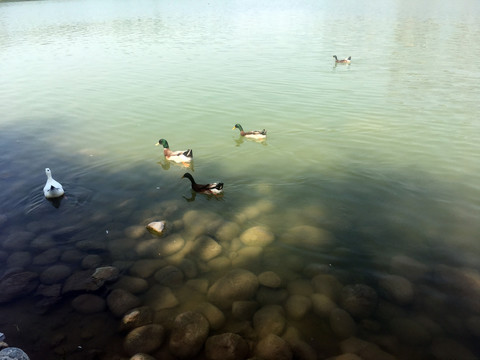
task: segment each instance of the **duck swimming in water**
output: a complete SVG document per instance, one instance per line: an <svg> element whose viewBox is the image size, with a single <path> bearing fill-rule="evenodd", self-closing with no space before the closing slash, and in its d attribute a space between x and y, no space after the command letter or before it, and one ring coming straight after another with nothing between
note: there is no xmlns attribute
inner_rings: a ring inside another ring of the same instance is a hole
<svg viewBox="0 0 480 360"><path fill-rule="evenodd" d="M190 162L193 160L193 152L191 149L179 151L172 151L169 147L168 141L164 139L160 139L156 146L162 145L164 149L164 155L167 160L169 160L173 161L177 163L181 163L188 167Z"/></svg>
<svg viewBox="0 0 480 360"><path fill-rule="evenodd" d="M197 192L205 194L216 195L221 194L223 191L223 187L225 185L221 182L217 183L201 184L197 184L194 179L192 175L188 173L186 173L181 177L184 178L188 178L191 182L191 186L194 191Z"/></svg>
<svg viewBox="0 0 480 360"><path fill-rule="evenodd" d="M261 130L259 130L249 131L245 132L240 124L236 124L233 128L234 129L238 128L240 131L240 135L247 138L255 139L260 140L265 139L267 135L267 131L265 129Z"/></svg>
<svg viewBox="0 0 480 360"><path fill-rule="evenodd" d="M47 169L46 167L45 172L47 176L47 180L45 185L43 189L44 194L47 199L51 199L60 197L64 195L64 190L61 184L55 180L53 179L51 171L48 167Z"/></svg>
<svg viewBox="0 0 480 360"><path fill-rule="evenodd" d="M335 63L340 63L349 64L351 61L351 56L350 56L347 58L339 60L338 59L336 55L333 55L334 60L335 58Z"/></svg>

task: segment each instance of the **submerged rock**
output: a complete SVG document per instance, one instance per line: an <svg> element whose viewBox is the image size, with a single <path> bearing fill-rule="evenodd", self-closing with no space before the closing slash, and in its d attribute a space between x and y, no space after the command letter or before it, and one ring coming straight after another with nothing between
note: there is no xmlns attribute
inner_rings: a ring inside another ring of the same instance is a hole
<svg viewBox="0 0 480 360"><path fill-rule="evenodd" d="M150 324L133 329L126 337L124 341L124 349L129 355L133 355L139 353L151 353L162 345L165 335L165 330L162 325L156 324Z"/></svg>
<svg viewBox="0 0 480 360"><path fill-rule="evenodd" d="M378 295L374 289L364 284L357 284L353 285L348 285L343 288L340 295L340 306L347 311L353 316L357 318L367 318L373 313L377 306L378 300Z"/></svg>
<svg viewBox="0 0 480 360"><path fill-rule="evenodd" d="M18 273L13 273L6 276L0 280L0 304L5 303L19 297L26 295L30 293L36 289L38 285L38 275L33 272L20 272Z"/></svg>
<svg viewBox="0 0 480 360"><path fill-rule="evenodd" d="M387 299L388 299L400 305L406 305L410 304L413 300L414 296L414 291L413 286L411 282L405 278L397 275L385 275L379 282L379 287Z"/></svg>
<svg viewBox="0 0 480 360"><path fill-rule="evenodd" d="M257 226L250 228L245 231L240 235L240 239L245 245L250 246L257 246L264 247L268 245L274 241L274 234L267 228L263 226Z"/></svg>
<svg viewBox="0 0 480 360"><path fill-rule="evenodd" d="M120 317L124 315L127 311L140 305L140 299L134 295L124 290L120 289L115 289L108 295L107 300L107 304L110 310L115 316Z"/></svg>
<svg viewBox="0 0 480 360"><path fill-rule="evenodd" d="M275 305L268 305L261 308L254 314L253 319L253 325L256 332L259 338L263 338L270 334L281 335L285 328L286 320L284 316L284 312L281 306Z"/></svg>
<svg viewBox="0 0 480 360"><path fill-rule="evenodd" d="M85 314L89 314L103 311L106 306L105 300L97 295L89 294L83 294L76 297L72 302L72 306L77 312Z"/></svg>
<svg viewBox="0 0 480 360"><path fill-rule="evenodd" d="M278 336L274 334L269 334L264 338L257 343L255 350L255 354L260 358L264 360L291 360L293 357L292 351L290 346L285 340Z"/></svg>
<svg viewBox="0 0 480 360"><path fill-rule="evenodd" d="M0 360L30 360L30 359L26 353L22 350L18 348L14 347L9 347L0 351Z"/></svg>
<svg viewBox="0 0 480 360"><path fill-rule="evenodd" d="M209 332L209 324L203 315L195 312L188 311L177 316L174 321L171 332L169 344L169 348L172 354L178 358L183 359L190 359L196 356L202 348Z"/></svg>
<svg viewBox="0 0 480 360"><path fill-rule="evenodd" d="M207 298L208 296L208 300L222 309L229 309L234 301L251 299L259 286L257 277L249 271L241 269L236 269L229 272L213 284L208 291Z"/></svg>
<svg viewBox="0 0 480 360"><path fill-rule="evenodd" d="M43 271L40 275L40 281L44 284L53 284L57 283L71 275L72 271L70 267L62 264L61 264L51 266Z"/></svg>
<svg viewBox="0 0 480 360"><path fill-rule="evenodd" d="M236 334L232 333L223 333L225 334L215 335L208 338L205 345L205 355L208 360L242 360L246 359L249 351L248 343L240 336Z"/></svg>
<svg viewBox="0 0 480 360"><path fill-rule="evenodd" d="M161 235L164 233L165 227L165 221L156 221L148 224L146 227L148 231L156 235Z"/></svg>
<svg viewBox="0 0 480 360"><path fill-rule="evenodd" d="M141 307L132 309L128 311L122 318L120 326L120 330L129 330L146 325L153 323L154 313L153 309L147 306L143 306Z"/></svg>

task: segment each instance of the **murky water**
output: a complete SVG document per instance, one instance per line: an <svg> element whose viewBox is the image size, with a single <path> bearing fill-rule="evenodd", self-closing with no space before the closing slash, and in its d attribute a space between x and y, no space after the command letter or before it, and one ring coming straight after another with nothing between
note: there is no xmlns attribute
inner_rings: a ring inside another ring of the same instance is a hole
<svg viewBox="0 0 480 360"><path fill-rule="evenodd" d="M351 352L365 359L467 359L479 357L480 311L479 233L480 181L479 65L480 3L471 0L457 2L409 1L262 2L56 1L0 2L0 277L4 300L0 305L0 332L6 333L8 345L23 347L33 359L114 359L132 356L123 344L127 331L119 331L121 320L107 300L115 287L131 291L139 303L155 310L153 322L166 328L165 340L151 353L156 359L175 358L169 340L174 317L188 310L203 312L210 322L209 336L234 331L249 343L249 356L266 354L260 343L266 331L254 315L275 305L284 326L267 331L283 339L296 358L327 358ZM233 269L254 273L258 282L254 292L236 300L249 302L256 309L249 317L212 295L215 282ZM120 280L107 282L97 290L65 290L73 275L112 265L120 271ZM188 171L201 183L222 180L226 189L223 197L194 196L182 175ZM154 144L165 137L173 150L194 149L194 160L190 169L167 161ZM56 205L42 197L46 166L63 185L67 194ZM267 141L259 142L244 139L232 127L238 122L247 130L267 128ZM6 300L7 282L17 273L32 280ZM84 294L96 295L103 307L84 309L73 301ZM166 235L159 239L144 229L150 221L166 220ZM221 310L223 322L208 317L205 302ZM332 55L353 57L350 65L334 65ZM175 301L166 305L158 294L166 289ZM360 311L349 302L370 304L369 312ZM147 286L132 289L131 278ZM195 358L206 358L204 349Z"/></svg>

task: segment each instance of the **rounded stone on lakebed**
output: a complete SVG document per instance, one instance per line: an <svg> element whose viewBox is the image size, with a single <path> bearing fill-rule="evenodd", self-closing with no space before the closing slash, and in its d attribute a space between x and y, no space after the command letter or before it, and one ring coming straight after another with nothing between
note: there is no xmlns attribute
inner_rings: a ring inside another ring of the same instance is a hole
<svg viewBox="0 0 480 360"><path fill-rule="evenodd" d="M106 307L106 303L104 299L99 296L91 294L82 294L73 299L72 306L77 312L85 314L90 314L103 311Z"/></svg>
<svg viewBox="0 0 480 360"><path fill-rule="evenodd" d="M240 239L242 243L248 246L259 246L263 247L268 245L274 241L274 235L267 227L263 226L255 226L246 230L240 235Z"/></svg>
<svg viewBox="0 0 480 360"><path fill-rule="evenodd" d="M0 351L0 359L3 360L31 360L28 356L24 351L19 348L13 347L8 347Z"/></svg>
<svg viewBox="0 0 480 360"><path fill-rule="evenodd" d="M281 286L282 282L282 280L279 275L272 271L265 271L258 275L258 279L260 284L267 287L273 288L277 288Z"/></svg>
<svg viewBox="0 0 480 360"><path fill-rule="evenodd" d="M249 348L247 343L242 337L237 334L231 333L222 333L224 334L215 335L208 338L205 344L205 355L208 360L242 360L246 359L249 351Z"/></svg>
<svg viewBox="0 0 480 360"><path fill-rule="evenodd" d="M138 353L147 353L147 354L152 352L161 346L164 340L165 330L163 326L158 324L151 324L149 325L145 325L134 329L128 333L124 340L124 348L127 353L131 356Z"/></svg>
<svg viewBox="0 0 480 360"><path fill-rule="evenodd" d="M157 221L153 222L150 222L146 227L148 231L152 233L157 235L161 235L164 233L165 227L165 221Z"/></svg>
<svg viewBox="0 0 480 360"><path fill-rule="evenodd" d="M43 271L40 275L40 281L45 284L52 284L57 283L65 279L71 275L72 271L70 267L66 265L62 264L57 264L59 265L54 265L49 267Z"/></svg>
<svg viewBox="0 0 480 360"><path fill-rule="evenodd" d="M217 306L222 309L229 309L234 301L243 300L247 300L253 297L258 287L258 279L252 272L242 269L236 269L230 271L212 285L209 289L207 294L208 300Z"/></svg>
<svg viewBox="0 0 480 360"><path fill-rule="evenodd" d="M259 341L256 345L255 350L255 354L260 358L264 360L291 360L293 357L292 351L290 346L285 340L278 336L274 334L269 334Z"/></svg>
<svg viewBox="0 0 480 360"><path fill-rule="evenodd" d="M129 310L136 307L140 305L140 299L134 295L122 289L115 289L107 296L107 304L110 310L115 316L120 317L122 316Z"/></svg>
<svg viewBox="0 0 480 360"><path fill-rule="evenodd" d="M187 311L187 312L179 314L175 319L172 325L171 333L169 343L170 352L175 356L181 359L190 359L196 356L200 352L209 333L209 324L207 320L204 316L197 312Z"/></svg>

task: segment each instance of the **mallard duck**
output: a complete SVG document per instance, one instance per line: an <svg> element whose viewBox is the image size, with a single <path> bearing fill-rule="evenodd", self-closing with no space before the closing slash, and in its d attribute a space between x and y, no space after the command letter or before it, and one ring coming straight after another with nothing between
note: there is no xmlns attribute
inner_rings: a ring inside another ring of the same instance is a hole
<svg viewBox="0 0 480 360"><path fill-rule="evenodd" d="M192 175L188 173L186 173L181 177L183 178L187 178L191 181L191 185L192 189L196 192L207 194L217 195L222 193L223 191L223 186L224 184L220 182L220 183L198 184L196 183Z"/></svg>
<svg viewBox="0 0 480 360"><path fill-rule="evenodd" d="M240 131L240 135L246 137L246 138L259 139L265 139L267 135L267 131L264 129L260 131L260 130L249 131L245 132L240 124L236 124L233 128L234 129L238 128Z"/></svg>
<svg viewBox="0 0 480 360"><path fill-rule="evenodd" d="M190 149L183 151L174 151L170 150L168 142L164 139L160 139L156 146L162 145L164 149L164 155L167 160L169 160L173 161L177 163L182 163L186 166L188 167L188 163L192 161L193 157L193 151Z"/></svg>
<svg viewBox="0 0 480 360"><path fill-rule="evenodd" d="M344 63L349 64L351 61L351 56L350 56L347 58L339 60L338 59L336 55L333 55L334 60L335 58L335 63Z"/></svg>
<svg viewBox="0 0 480 360"><path fill-rule="evenodd" d="M50 169L46 167L45 172L47 176L47 180L43 190L45 197L49 199L56 198L60 197L64 195L64 190L61 184L52 178L52 174Z"/></svg>

